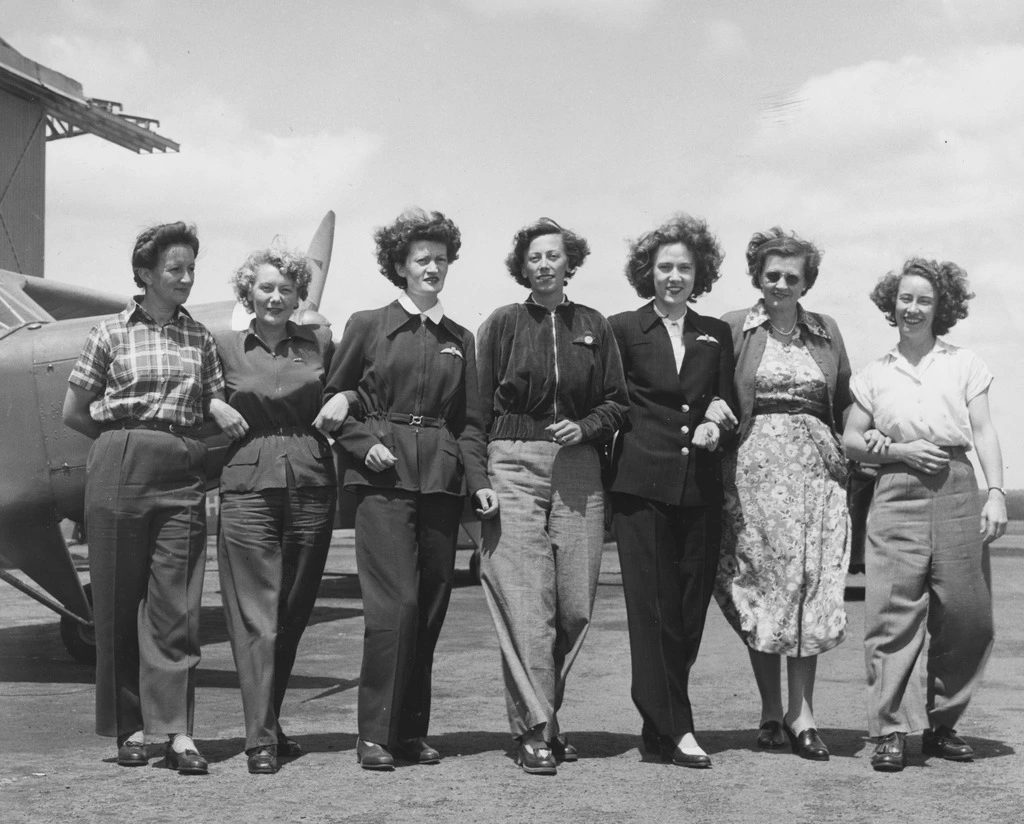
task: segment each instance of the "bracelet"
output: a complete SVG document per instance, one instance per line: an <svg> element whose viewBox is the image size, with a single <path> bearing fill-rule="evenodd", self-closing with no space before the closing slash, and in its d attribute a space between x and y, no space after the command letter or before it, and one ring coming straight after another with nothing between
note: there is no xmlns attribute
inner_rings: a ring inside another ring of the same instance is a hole
<svg viewBox="0 0 1024 824"><path fill-rule="evenodd" d="M987 488L989 492L993 491L997 491L1002 494L1005 499L1006 494L1003 488L996 486L991 486Z"/></svg>

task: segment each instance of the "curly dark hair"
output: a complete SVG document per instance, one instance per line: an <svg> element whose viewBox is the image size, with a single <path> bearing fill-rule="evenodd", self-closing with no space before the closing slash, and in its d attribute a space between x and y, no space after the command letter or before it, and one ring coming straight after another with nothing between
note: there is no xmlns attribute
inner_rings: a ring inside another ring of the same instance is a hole
<svg viewBox="0 0 1024 824"><path fill-rule="evenodd" d="M753 235L746 250L748 273L755 288L761 289L761 277L767 257L771 255L786 257L802 257L804 262L805 293L811 289L817 279L823 252L811 242L801 238L793 232L787 233L777 226L765 232L758 232Z"/></svg>
<svg viewBox="0 0 1024 824"><path fill-rule="evenodd" d="M262 265L269 264L294 283L300 300L305 300L308 296L308 288L312 278L312 271L305 255L285 249L265 248L251 253L237 270L232 275L231 282L234 292L239 301L247 311L253 312L252 289L256 280L257 272Z"/></svg>
<svg viewBox="0 0 1024 824"><path fill-rule="evenodd" d="M172 223L155 225L144 230L137 236L131 260L135 284L140 288L145 288L145 284L138 275L138 269L152 270L157 266L161 253L169 247L177 245L185 245L190 247L197 257L199 252L199 241L195 225L190 225L179 221Z"/></svg>
<svg viewBox="0 0 1024 824"><path fill-rule="evenodd" d="M630 254L625 269L627 279L641 298L650 298L655 296L653 268L660 247L682 243L692 255L695 266L694 286L688 302L694 302L699 296L712 290L714 282L720 278L719 270L724 257L716 237L708 228L706 221L683 213L679 213L659 227L642 235L635 241L630 243Z"/></svg>
<svg viewBox="0 0 1024 824"><path fill-rule="evenodd" d="M568 263L565 280L571 279L590 253L589 245L584 237L562 226L552 219L546 217L542 217L532 223L525 226L516 233L513 239L513 247L505 260L506 267L515 281L526 288L531 288L529 280L522 272L525 262L525 256L533 240L540 236L556 234L562 237Z"/></svg>
<svg viewBox="0 0 1024 824"><path fill-rule="evenodd" d="M397 287L404 290L407 286L407 280L398 273L397 267L405 264L411 246L415 241L426 240L445 244L449 264L458 259L458 253L461 246L461 233L456 224L440 212L411 207L399 215L392 224L377 229L374 234L377 260L382 274Z"/></svg>
<svg viewBox="0 0 1024 824"><path fill-rule="evenodd" d="M955 263L947 261L940 262L921 258L911 258L906 261L899 272L891 271L880 279L870 294L871 299L884 314L889 324L895 327L897 323L895 317L896 302L901 279L908 276L919 276L931 283L936 295L936 306L931 332L937 336L945 335L958 321L968 317L968 302L976 296L970 291L967 273Z"/></svg>

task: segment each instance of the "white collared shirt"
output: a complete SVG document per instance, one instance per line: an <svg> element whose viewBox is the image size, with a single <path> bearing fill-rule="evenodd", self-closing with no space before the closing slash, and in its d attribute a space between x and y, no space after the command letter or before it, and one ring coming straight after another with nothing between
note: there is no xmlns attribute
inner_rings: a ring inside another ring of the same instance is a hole
<svg viewBox="0 0 1024 824"><path fill-rule="evenodd" d="M873 426L896 442L905 443L922 438L938 446L958 446L970 449L973 441L967 404L989 388L993 377L981 359L969 350L957 347L937 339L934 347L915 367L895 348L857 373L851 380L850 388L856 400L873 416Z"/></svg>
<svg viewBox="0 0 1024 824"><path fill-rule="evenodd" d="M672 320L662 313L655 302L653 306L655 312L661 319L669 335L672 346L677 372L681 371L685 355L685 347L683 341L683 327L686 315L685 310L681 317L676 320Z"/></svg>
<svg viewBox="0 0 1024 824"><path fill-rule="evenodd" d="M411 315L418 315L423 319L432 321L435 324L439 324L444 316L444 309L439 299L432 307L422 312L415 304L404 290L398 299L399 304Z"/></svg>

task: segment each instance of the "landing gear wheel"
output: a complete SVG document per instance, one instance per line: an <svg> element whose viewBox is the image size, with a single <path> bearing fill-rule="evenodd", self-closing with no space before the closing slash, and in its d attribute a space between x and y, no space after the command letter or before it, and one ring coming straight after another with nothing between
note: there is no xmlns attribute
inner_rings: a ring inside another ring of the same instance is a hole
<svg viewBox="0 0 1024 824"><path fill-rule="evenodd" d="M95 632L93 626L87 626L74 619L64 616L60 622L60 632L63 643L67 651L76 662L89 665L96 665L96 647ZM87 600L91 608L93 602L91 584L86 584L83 588Z"/></svg>

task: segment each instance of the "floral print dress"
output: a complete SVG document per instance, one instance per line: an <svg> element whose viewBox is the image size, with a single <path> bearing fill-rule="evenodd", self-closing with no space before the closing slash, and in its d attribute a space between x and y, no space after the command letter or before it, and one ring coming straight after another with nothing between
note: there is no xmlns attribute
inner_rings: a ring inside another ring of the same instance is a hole
<svg viewBox="0 0 1024 824"><path fill-rule="evenodd" d="M723 540L714 596L728 621L749 647L761 652L797 657L816 655L837 645L843 638L847 620L844 604L845 579L850 553L850 528L845 493L846 463L837 438L826 422L827 388L823 374L799 338L784 345L770 336L755 378L754 420L746 439L724 459L725 491Z"/></svg>

